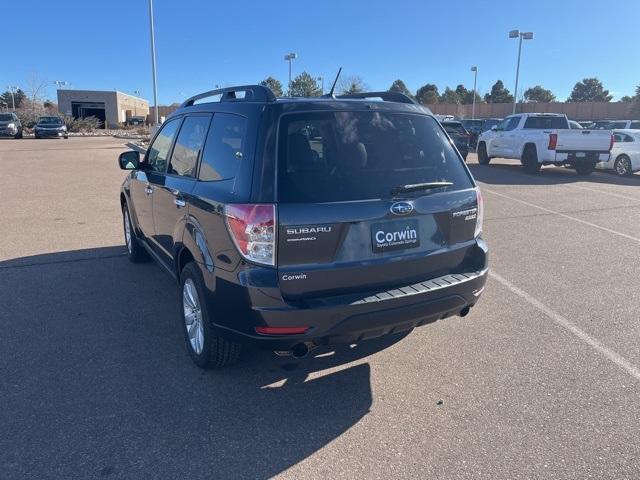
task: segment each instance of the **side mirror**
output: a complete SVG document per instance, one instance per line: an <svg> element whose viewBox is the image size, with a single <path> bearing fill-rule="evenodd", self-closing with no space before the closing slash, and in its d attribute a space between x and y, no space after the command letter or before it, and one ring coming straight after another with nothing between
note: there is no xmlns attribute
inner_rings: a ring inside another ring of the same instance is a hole
<svg viewBox="0 0 640 480"><path fill-rule="evenodd" d="M123 170L135 170L139 168L140 162L140 153L137 151L127 151L120 154L118 159L119 167Z"/></svg>
<svg viewBox="0 0 640 480"><path fill-rule="evenodd" d="M494 131L498 131L498 127L496 125L492 125L490 130L496 132Z"/></svg>

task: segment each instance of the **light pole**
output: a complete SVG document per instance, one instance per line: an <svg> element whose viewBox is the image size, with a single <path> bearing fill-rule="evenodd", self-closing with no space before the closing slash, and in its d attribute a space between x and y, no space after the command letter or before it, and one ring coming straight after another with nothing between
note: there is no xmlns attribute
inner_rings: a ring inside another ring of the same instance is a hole
<svg viewBox="0 0 640 480"><path fill-rule="evenodd" d="M15 101L14 90L18 91L18 87L13 85L8 85L7 87L11 93L12 101L12 108L14 112L15 110ZM8 109L8 104L7 107Z"/></svg>
<svg viewBox="0 0 640 480"><path fill-rule="evenodd" d="M529 40L533 39L533 32L521 32L518 30L513 30L509 32L509 38L519 38L518 57L517 64L515 85L514 96L513 113L516 114L517 96L518 90L519 72L521 55L522 43L523 40Z"/></svg>
<svg viewBox="0 0 640 480"><path fill-rule="evenodd" d="M478 71L477 66L472 66L470 71L474 72L474 83L473 92L472 113L472 119L476 119L475 115L476 95L477 77L477 73Z"/></svg>
<svg viewBox="0 0 640 480"><path fill-rule="evenodd" d="M153 89L154 103L154 115L155 125L159 125L159 116L157 98L157 91L156 68L155 39L154 29L153 8L153 0L148 0L149 11L150 33L151 52L152 68Z"/></svg>
<svg viewBox="0 0 640 480"><path fill-rule="evenodd" d="M289 62L289 66L288 85L288 96L291 96L291 80L292 64L292 60L297 58L297 54L295 53L289 53L284 56L284 60Z"/></svg>
<svg viewBox="0 0 640 480"><path fill-rule="evenodd" d="M324 78L323 76L319 76L318 78L317 76L317 80L321 82L321 94L324 94Z"/></svg>
<svg viewBox="0 0 640 480"><path fill-rule="evenodd" d="M70 84L69 82L65 81L56 80L52 82L60 89L61 89L66 86L69 86Z"/></svg>

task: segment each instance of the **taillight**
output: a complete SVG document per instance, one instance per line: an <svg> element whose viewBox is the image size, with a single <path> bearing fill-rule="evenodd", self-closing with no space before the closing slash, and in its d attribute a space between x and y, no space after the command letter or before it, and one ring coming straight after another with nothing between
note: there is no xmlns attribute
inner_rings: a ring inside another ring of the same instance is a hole
<svg viewBox="0 0 640 480"><path fill-rule="evenodd" d="M555 150L557 145L557 135L556 133L552 133L549 135L549 139L548 150Z"/></svg>
<svg viewBox="0 0 640 480"><path fill-rule="evenodd" d="M615 142L615 137L612 133L610 141L609 151L611 151L611 149L612 149Z"/></svg>
<svg viewBox="0 0 640 480"><path fill-rule="evenodd" d="M225 213L228 229L235 244L241 255L246 259L253 262L266 265L275 265L275 247L276 235L275 206L271 204L230 204L225 207Z"/></svg>
<svg viewBox="0 0 640 480"><path fill-rule="evenodd" d="M483 200L479 186L474 189L476 190L477 203L476 224L475 228L474 237L476 237L481 234L483 221L484 211Z"/></svg>

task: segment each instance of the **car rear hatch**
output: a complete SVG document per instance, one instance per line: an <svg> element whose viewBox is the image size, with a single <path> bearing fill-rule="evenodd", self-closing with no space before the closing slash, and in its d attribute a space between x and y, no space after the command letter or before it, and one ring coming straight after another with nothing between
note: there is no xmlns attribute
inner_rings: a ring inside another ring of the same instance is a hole
<svg viewBox="0 0 640 480"><path fill-rule="evenodd" d="M426 115L369 111L288 113L281 118L278 144L277 265L280 289L285 298L296 300L394 288L453 273L473 271L471 250L475 247L477 213L477 192L469 173L436 120Z"/></svg>

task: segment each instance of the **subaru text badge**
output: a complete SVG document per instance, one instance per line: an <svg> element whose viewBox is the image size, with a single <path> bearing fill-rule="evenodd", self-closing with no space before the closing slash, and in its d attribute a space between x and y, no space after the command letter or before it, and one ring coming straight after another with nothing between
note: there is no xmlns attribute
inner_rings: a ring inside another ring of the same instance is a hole
<svg viewBox="0 0 640 480"><path fill-rule="evenodd" d="M390 209L391 213L395 214L396 215L406 215L412 212L413 210L413 206L411 203L402 201L403 202L397 202L391 205Z"/></svg>

